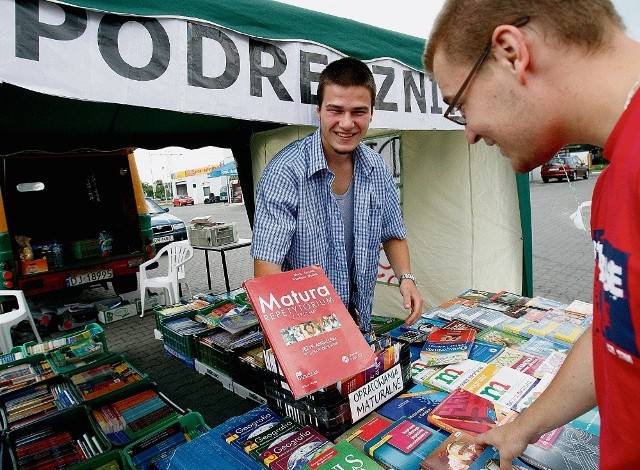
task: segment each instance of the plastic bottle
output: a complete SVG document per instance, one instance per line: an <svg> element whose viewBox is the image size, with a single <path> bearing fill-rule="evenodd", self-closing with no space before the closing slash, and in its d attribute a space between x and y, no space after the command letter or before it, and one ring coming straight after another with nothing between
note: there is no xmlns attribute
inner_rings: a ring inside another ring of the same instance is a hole
<svg viewBox="0 0 640 470"><path fill-rule="evenodd" d="M53 254L53 262L55 268L58 268L63 266L64 264L62 250L62 245L56 240L54 240L54 243L52 248Z"/></svg>

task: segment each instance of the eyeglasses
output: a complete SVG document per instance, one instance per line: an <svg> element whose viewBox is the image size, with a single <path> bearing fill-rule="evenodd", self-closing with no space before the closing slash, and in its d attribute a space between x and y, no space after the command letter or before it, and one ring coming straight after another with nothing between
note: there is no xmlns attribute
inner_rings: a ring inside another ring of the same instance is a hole
<svg viewBox="0 0 640 470"><path fill-rule="evenodd" d="M466 117L460 108L458 102L472 78L488 56L491 49L491 39L484 49L481 55L462 84L458 91L455 95L445 112L444 117L455 123L466 127L467 122ZM530 18L528 17L521 17L511 24L512 26L519 27L523 26L529 22Z"/></svg>

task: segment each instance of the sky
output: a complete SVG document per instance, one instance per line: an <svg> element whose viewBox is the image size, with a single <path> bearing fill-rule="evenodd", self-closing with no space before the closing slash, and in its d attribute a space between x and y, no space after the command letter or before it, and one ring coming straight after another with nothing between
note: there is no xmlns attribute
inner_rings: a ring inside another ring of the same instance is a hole
<svg viewBox="0 0 640 470"><path fill-rule="evenodd" d="M445 0L393 0L393 2L378 0L370 0L366 2L349 2L342 0L275 0L280 2L346 18L418 37L426 38L437 15ZM142 149L135 150L136 162L143 182L151 182L158 179L168 180L171 172L197 168L220 163L231 157L229 151L210 147L200 150L189 150L176 147L150 151ZM612 0L625 22L629 35L640 41L640 9L638 9L638 0Z"/></svg>

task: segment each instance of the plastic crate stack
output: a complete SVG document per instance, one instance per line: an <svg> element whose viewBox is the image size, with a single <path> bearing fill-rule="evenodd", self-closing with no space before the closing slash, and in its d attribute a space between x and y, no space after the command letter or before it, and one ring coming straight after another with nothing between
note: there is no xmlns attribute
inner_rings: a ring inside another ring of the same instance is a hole
<svg viewBox="0 0 640 470"><path fill-rule="evenodd" d="M147 375L137 370L126 357L109 352L103 328L94 322L82 330L39 343L31 342L14 348L0 358L0 467L23 469L95 469L104 467L111 469L144 469L166 457L165 452L201 435L209 429L199 413L185 412L158 391L156 384L149 382Z"/></svg>

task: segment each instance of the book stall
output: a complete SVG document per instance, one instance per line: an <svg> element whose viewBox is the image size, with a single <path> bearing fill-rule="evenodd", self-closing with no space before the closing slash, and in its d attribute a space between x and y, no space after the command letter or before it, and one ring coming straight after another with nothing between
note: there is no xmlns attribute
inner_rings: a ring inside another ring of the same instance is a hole
<svg viewBox="0 0 640 470"><path fill-rule="evenodd" d="M591 323L591 305L577 300L568 305L545 298L470 289L424 313L421 319L409 328L399 319L373 316L374 334L362 335L320 268L303 269L246 281L243 288L217 295L197 294L177 305L155 305L156 337L162 339L166 354L188 367L221 382L228 389L257 403L254 409L211 428L197 411L181 409L123 355L109 350L104 330L98 323L42 343L28 342L0 357L0 437L4 461L15 468L134 469L207 469L213 460L223 469L281 469L390 468L403 470L476 469L498 468L496 449L475 446L473 436L510 421L531 404L549 384L571 347ZM598 464L599 410L594 409L572 422L543 436L512 463L516 469L596 469Z"/></svg>

